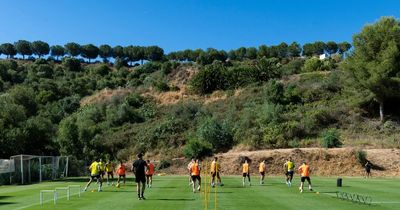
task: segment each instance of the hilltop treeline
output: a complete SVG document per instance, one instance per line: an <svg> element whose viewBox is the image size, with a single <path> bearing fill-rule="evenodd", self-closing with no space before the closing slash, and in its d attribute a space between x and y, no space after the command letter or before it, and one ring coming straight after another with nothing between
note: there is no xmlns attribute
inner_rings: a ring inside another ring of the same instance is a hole
<svg viewBox="0 0 400 210"><path fill-rule="evenodd" d="M223 50L219 50L212 48L205 50L199 49L193 50L189 49L181 51L172 52L166 55L163 49L157 46L119 46L112 47L106 44L98 46L91 44L82 45L72 42L65 44L64 46L58 45L49 46L48 43L41 41L30 42L25 40L20 40L14 43L4 43L0 45L0 55L3 54L8 58L12 58L18 54L24 59L27 55L30 60L34 59L33 55L39 58L50 55L50 59L58 60L65 56L86 58L88 62L99 57L105 62L108 62L110 58L118 59L118 62L125 62L150 61L163 61L167 60L182 61L193 61L202 65L211 64L214 60L224 61L228 59L233 60L241 61L245 59L253 59L265 57L268 58L294 58L302 56L317 56L326 53L330 55L337 53L342 55L351 48L351 44L344 42L338 43L331 41L326 43L319 41L312 43L306 43L303 47L295 41L289 45L284 42L275 46L270 46L262 45L257 48L253 47L247 48L243 47L227 52Z"/></svg>

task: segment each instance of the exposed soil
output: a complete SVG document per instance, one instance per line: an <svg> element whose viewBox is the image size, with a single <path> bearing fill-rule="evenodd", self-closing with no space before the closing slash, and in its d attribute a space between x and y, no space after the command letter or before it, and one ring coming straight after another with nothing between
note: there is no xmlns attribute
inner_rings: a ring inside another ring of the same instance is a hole
<svg viewBox="0 0 400 210"><path fill-rule="evenodd" d="M333 149L311 148L302 148L298 149L280 149L270 150L248 151L232 151L218 155L221 166L221 173L225 175L241 175L241 164L245 156L251 160L252 174L258 174L258 165L261 160L265 159L267 163L267 174L274 175L283 175L284 171L283 165L288 157L292 157L297 167L304 161L308 161L311 169L311 175L326 176L361 176L364 172L364 167L356 158L356 148L337 148ZM367 158L373 165L372 176L400 176L400 149L364 149L367 154ZM187 174L186 166L189 161L182 158L173 159L173 165L169 168L162 171L168 174ZM207 165L211 158L203 161L203 167Z"/></svg>

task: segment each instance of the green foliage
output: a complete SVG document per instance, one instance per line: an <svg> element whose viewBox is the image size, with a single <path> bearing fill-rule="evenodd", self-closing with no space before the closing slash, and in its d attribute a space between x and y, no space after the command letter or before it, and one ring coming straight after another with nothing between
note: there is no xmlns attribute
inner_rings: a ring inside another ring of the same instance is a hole
<svg viewBox="0 0 400 210"><path fill-rule="evenodd" d="M364 166L367 161L367 155L365 151L361 150L357 150L356 152L355 150L355 154L356 158L361 165Z"/></svg>
<svg viewBox="0 0 400 210"><path fill-rule="evenodd" d="M65 46L64 46L66 50L67 54L69 54L71 56L75 57L79 55L80 53L81 55L81 46L79 44L72 42L65 44Z"/></svg>
<svg viewBox="0 0 400 210"><path fill-rule="evenodd" d="M32 55L32 47L30 42L25 40L20 40L16 42L15 41L14 45L17 52L18 53L22 55L23 57L23 59L25 59L25 55Z"/></svg>
<svg viewBox="0 0 400 210"><path fill-rule="evenodd" d="M326 148L330 148L341 147L342 143L340 139L340 135L338 130L334 129L326 129L322 134L322 143L321 141L322 146Z"/></svg>
<svg viewBox="0 0 400 210"><path fill-rule="evenodd" d="M226 127L215 119L215 118L208 117L203 120L200 124L197 130L197 137L201 140L209 143L212 145L213 151L217 152L222 151L226 151L230 149L232 147L233 143L233 138L230 132L227 127Z"/></svg>
<svg viewBox="0 0 400 210"><path fill-rule="evenodd" d="M69 71L72 71L77 72L81 70L81 64L79 60L74 58L64 58L62 62L63 66Z"/></svg>
<svg viewBox="0 0 400 210"><path fill-rule="evenodd" d="M171 165L171 161L169 160L161 160L159 166L158 164L157 170L165 169L170 167Z"/></svg>
<svg viewBox="0 0 400 210"><path fill-rule="evenodd" d="M318 71L322 70L323 62L317 58L313 57L311 58L306 60L302 69L302 72L309 72Z"/></svg>
<svg viewBox="0 0 400 210"><path fill-rule="evenodd" d="M210 143L202 141L203 140L194 139L190 139L183 149L183 153L186 158L197 158L201 159L208 156L211 156L213 153L212 145Z"/></svg>
<svg viewBox="0 0 400 210"><path fill-rule="evenodd" d="M31 45L33 54L38 55L39 57L39 58L45 55L49 54L50 50L48 43L41 41L33 41Z"/></svg>
<svg viewBox="0 0 400 210"><path fill-rule="evenodd" d="M99 54L99 48L95 46L92 44L89 44L81 46L81 56L88 59L90 64L90 60L93 59L97 58Z"/></svg>

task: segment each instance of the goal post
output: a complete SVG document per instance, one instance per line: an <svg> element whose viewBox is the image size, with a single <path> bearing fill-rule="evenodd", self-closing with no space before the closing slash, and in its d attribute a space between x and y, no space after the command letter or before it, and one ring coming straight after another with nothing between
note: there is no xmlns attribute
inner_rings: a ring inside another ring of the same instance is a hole
<svg viewBox="0 0 400 210"><path fill-rule="evenodd" d="M68 177L69 156L47 156L25 155L16 155L10 157L10 161L14 164L14 171L10 173L10 184L16 183L19 184L27 184L40 182L48 180L53 180Z"/></svg>

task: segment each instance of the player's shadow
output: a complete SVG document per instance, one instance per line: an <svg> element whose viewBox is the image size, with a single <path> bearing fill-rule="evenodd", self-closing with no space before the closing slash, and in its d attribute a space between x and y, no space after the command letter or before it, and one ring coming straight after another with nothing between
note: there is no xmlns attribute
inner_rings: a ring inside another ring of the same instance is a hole
<svg viewBox="0 0 400 210"><path fill-rule="evenodd" d="M195 201L195 199L191 198L160 198L156 199L148 199L146 200L151 200L166 201Z"/></svg>
<svg viewBox="0 0 400 210"><path fill-rule="evenodd" d="M1 200L6 199L13 197L14 196L0 196L0 202L0 206L5 205L16 204L16 202L2 202Z"/></svg>
<svg viewBox="0 0 400 210"><path fill-rule="evenodd" d="M174 189L178 187L150 187L153 188L166 189Z"/></svg>

